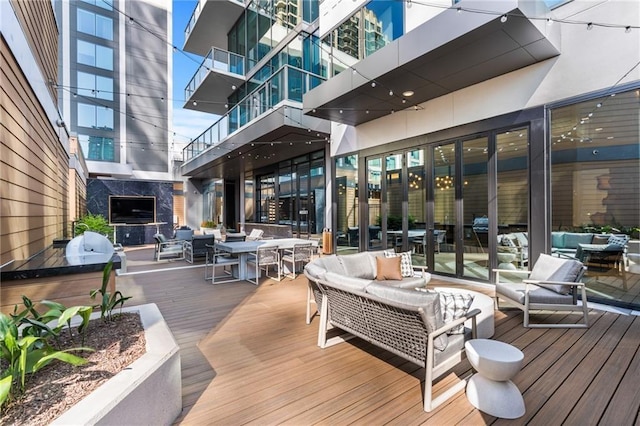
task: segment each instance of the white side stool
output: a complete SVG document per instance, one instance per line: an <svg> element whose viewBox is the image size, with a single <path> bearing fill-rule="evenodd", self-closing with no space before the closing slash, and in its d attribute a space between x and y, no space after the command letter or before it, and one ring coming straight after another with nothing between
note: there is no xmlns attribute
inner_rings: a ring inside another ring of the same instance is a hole
<svg viewBox="0 0 640 426"><path fill-rule="evenodd" d="M513 346L503 342L485 339L472 339L465 343L466 355L471 365L478 372L469 379L466 389L467 398L472 405L481 411L498 418L515 419L525 414L525 407L523 398L517 386L510 380L520 371L524 356L522 352Z"/></svg>

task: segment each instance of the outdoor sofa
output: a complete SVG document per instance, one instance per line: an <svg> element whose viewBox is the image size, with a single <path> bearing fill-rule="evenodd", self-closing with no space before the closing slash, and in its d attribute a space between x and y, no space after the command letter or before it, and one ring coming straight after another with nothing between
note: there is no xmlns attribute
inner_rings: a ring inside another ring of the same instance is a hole
<svg viewBox="0 0 640 426"><path fill-rule="evenodd" d="M465 310L445 323L441 303L441 293L424 289L429 279L423 277L405 277L400 280L376 280L376 276L365 275L367 267L371 267L371 259L384 256L384 252L365 252L352 255L320 257L305 266L305 274L309 280L310 291L316 298L320 313L318 344L322 349L355 336L400 356L425 369L424 410L430 412L466 386L466 380L455 381L452 385L434 398L432 390L434 380L452 368L464 358L464 341L476 337L476 317L481 311L477 309ZM336 334L334 329L339 329L349 333L328 338L329 334ZM463 326L467 320L472 324L470 329ZM416 291L417 287L426 291ZM472 301L468 300L467 309Z"/></svg>

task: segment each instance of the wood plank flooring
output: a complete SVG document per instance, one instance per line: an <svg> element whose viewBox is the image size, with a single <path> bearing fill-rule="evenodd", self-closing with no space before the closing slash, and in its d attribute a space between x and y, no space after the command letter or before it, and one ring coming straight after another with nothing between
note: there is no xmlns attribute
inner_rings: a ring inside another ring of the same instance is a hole
<svg viewBox="0 0 640 426"><path fill-rule="evenodd" d="M118 276L117 287L126 295L134 298L126 304L157 303L181 348L183 392L183 411L175 424L188 425L290 424L294 425L393 424L473 425L494 424L579 424L630 425L639 423L640 395L640 318L592 310L590 317L592 325L589 329L562 330L528 329L522 328L522 314L518 311L496 311L496 339L513 344L525 353L524 367L514 380L524 396L527 413L517 420L496 419L472 408L462 391L434 412L426 414L422 408L422 382L425 370L357 338L323 350L316 346L318 318L314 318L311 325L305 325L306 278L276 282L264 278L259 287L245 282L212 285L204 282L202 266ZM465 360L436 384L436 392L448 383L473 372ZM541 313L536 320L577 322L579 315ZM127 255L134 265L137 255L144 261L146 253ZM432 280L433 284L451 286L451 282ZM480 291L491 294L490 286Z"/></svg>

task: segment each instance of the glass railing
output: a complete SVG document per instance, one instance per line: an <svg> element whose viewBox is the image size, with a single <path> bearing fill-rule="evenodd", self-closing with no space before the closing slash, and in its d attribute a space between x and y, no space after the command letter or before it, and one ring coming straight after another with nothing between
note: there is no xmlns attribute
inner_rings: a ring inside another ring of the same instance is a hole
<svg viewBox="0 0 640 426"><path fill-rule="evenodd" d="M217 48L212 47L185 89L185 99L189 99L206 77L209 70L215 69L235 74L244 79L245 71L245 58L240 55Z"/></svg>
<svg viewBox="0 0 640 426"><path fill-rule="evenodd" d="M195 25L202 10L203 6L209 0L198 0L193 12L185 28L184 33L184 40L186 41L188 38ZM244 0L224 0L227 1L233 1L239 4L244 6Z"/></svg>
<svg viewBox="0 0 640 426"><path fill-rule="evenodd" d="M288 66L284 66L232 108L224 115L183 149L183 158L186 163L206 150L224 140L230 135L253 121L283 101L288 100L302 102L302 94L323 82L324 78L320 76Z"/></svg>

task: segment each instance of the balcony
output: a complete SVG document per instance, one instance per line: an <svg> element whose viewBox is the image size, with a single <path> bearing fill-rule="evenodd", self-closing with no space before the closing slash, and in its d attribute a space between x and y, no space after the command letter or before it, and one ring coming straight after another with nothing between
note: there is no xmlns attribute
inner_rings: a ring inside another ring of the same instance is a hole
<svg viewBox="0 0 640 426"><path fill-rule="evenodd" d="M199 0L186 27L184 33L185 39L183 50L204 56L212 44L227 50L227 34L236 21L244 11L244 2L240 0L219 0L213 1L203 0Z"/></svg>
<svg viewBox="0 0 640 426"><path fill-rule="evenodd" d="M278 144L289 139L313 139L324 144L324 138L329 134L329 123L323 120L304 116L301 107L302 95L308 90L319 85L323 81L322 77L285 65L232 108L209 128L200 135L183 150L184 165L182 170L185 175L191 176L207 169L212 161L216 161L233 151L258 139L266 143L265 149L273 151L270 147L273 140L278 139ZM260 120L260 127L251 125ZM295 150L292 145L287 151ZM242 132L250 127L251 131Z"/></svg>
<svg viewBox="0 0 640 426"><path fill-rule="evenodd" d="M354 126L376 119L388 114L456 91L556 56L560 54L560 34L558 26L549 26L543 18L549 11L541 0L504 0L497 2L479 0L471 3L474 8L488 13L458 13L455 7L445 10L408 33L352 66L356 72L343 72L306 94L304 98L305 110L315 110L307 114ZM404 91L414 92L409 104L401 95ZM372 79L378 83L375 88L371 86ZM503 22L501 18L508 15L508 19ZM464 0L457 4L464 6Z"/></svg>
<svg viewBox="0 0 640 426"><path fill-rule="evenodd" d="M238 87L245 83L246 60L243 56L214 47L212 47L185 89L185 109L191 109L221 115L226 113L227 109L225 106L227 99L233 91L233 86ZM192 102L206 100L195 105Z"/></svg>

